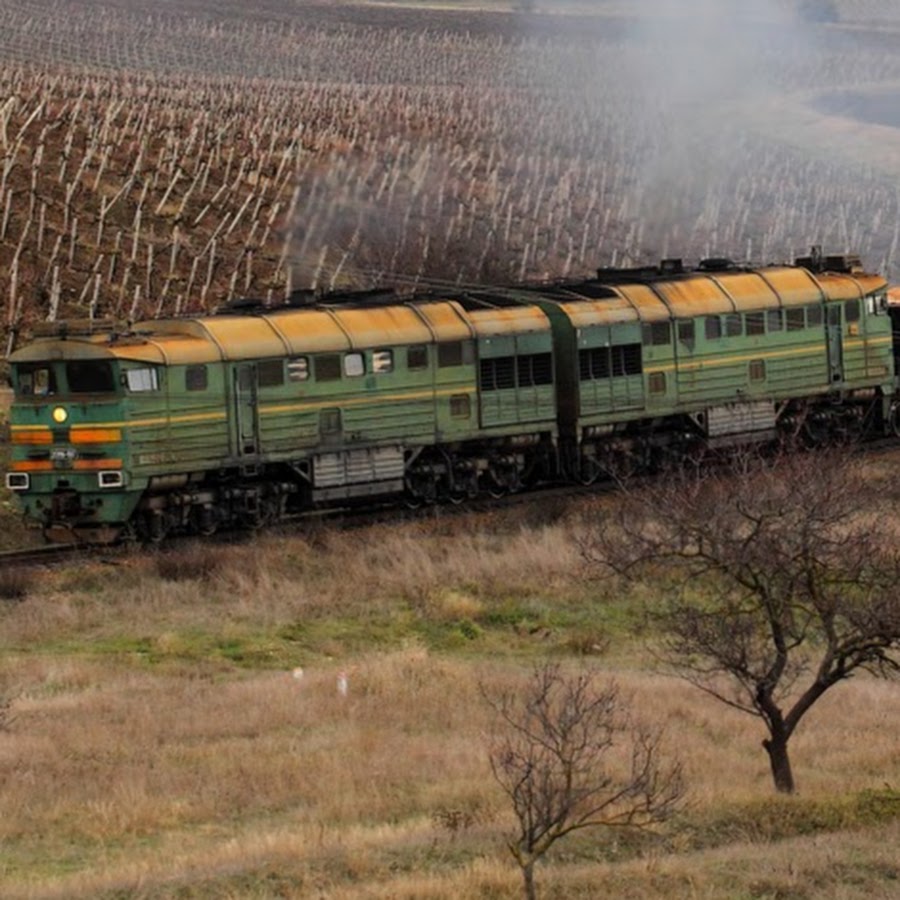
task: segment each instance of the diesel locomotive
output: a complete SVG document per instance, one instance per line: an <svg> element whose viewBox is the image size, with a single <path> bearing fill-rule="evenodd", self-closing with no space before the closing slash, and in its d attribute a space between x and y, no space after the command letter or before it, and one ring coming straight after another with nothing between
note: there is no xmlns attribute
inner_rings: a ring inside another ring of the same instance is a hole
<svg viewBox="0 0 900 900"><path fill-rule="evenodd" d="M256 526L323 505L400 498L409 503L453 502L485 492L500 494L546 479L591 480L720 447L798 437L813 443L839 435L900 433L900 347L893 337L886 279L862 270L857 257L813 254L792 264L747 268L723 259L707 259L691 270L675 259L650 267L599 270L595 278L540 284L340 293L319 296L299 291L280 307L242 300L213 315L144 321L123 330L97 323L60 322L12 355L11 461L5 485L16 494L26 517L52 541L110 542L129 535L156 542L171 533L207 534L227 525Z"/></svg>

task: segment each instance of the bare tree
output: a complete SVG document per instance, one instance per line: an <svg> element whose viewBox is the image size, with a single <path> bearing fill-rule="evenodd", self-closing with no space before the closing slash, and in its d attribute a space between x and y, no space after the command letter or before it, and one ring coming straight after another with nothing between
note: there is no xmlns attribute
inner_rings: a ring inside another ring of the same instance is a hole
<svg viewBox="0 0 900 900"><path fill-rule="evenodd" d="M680 763L661 764L660 733L633 724L615 683L599 686L593 672L566 675L557 664L546 664L535 669L524 689L492 695L483 687L481 692L496 714L498 727L489 753L493 775L512 803L518 825L507 844L523 873L525 898L536 898L534 866L555 842L574 831L598 826L643 827L664 820L674 812L684 792ZM629 761L618 768L613 761L620 745L626 746Z"/></svg>
<svg viewBox="0 0 900 900"><path fill-rule="evenodd" d="M789 741L805 714L826 691L862 669L882 676L900 671L900 555L885 504L863 469L863 461L845 449L767 459L738 458L718 471L669 473L641 491L625 492L618 515L591 532L584 549L591 560L633 579L657 579L666 595L662 608L654 611L667 635L662 653L682 676L727 705L761 718L769 734L764 741L777 791L791 793L795 787L788 750Z"/></svg>

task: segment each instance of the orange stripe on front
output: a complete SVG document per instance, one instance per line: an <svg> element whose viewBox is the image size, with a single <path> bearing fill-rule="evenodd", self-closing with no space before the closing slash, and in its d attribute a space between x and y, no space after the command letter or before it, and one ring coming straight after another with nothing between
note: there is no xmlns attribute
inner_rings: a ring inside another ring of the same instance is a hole
<svg viewBox="0 0 900 900"><path fill-rule="evenodd" d="M74 444L80 444L113 443L122 441L122 434L121 429L115 428L90 428L72 427L70 431L70 442Z"/></svg>
<svg viewBox="0 0 900 900"><path fill-rule="evenodd" d="M48 445L52 443L52 434L50 430L46 428L36 428L32 429L19 431L13 431L11 435L11 443L15 445Z"/></svg>
<svg viewBox="0 0 900 900"><path fill-rule="evenodd" d="M111 469L122 469L122 459L101 459L97 460L75 460L73 469L83 471L93 471Z"/></svg>
<svg viewBox="0 0 900 900"><path fill-rule="evenodd" d="M40 461L13 461L10 466L10 471L23 472L31 472L52 471L54 467L53 463L47 459Z"/></svg>

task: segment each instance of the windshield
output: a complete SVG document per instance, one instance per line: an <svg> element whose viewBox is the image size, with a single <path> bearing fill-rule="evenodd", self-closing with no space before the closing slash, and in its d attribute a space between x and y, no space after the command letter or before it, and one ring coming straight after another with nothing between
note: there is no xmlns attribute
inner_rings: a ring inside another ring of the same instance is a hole
<svg viewBox="0 0 900 900"><path fill-rule="evenodd" d="M87 393L102 393L115 392L116 388L114 376L111 363L104 361L70 361L65 364L66 378L70 394Z"/></svg>
<svg viewBox="0 0 900 900"><path fill-rule="evenodd" d="M117 390L113 363L109 361L85 360L74 360L64 363L22 363L14 366L14 382L17 396L24 398L42 398L56 395L113 393Z"/></svg>
<svg viewBox="0 0 900 900"><path fill-rule="evenodd" d="M58 393L56 374L51 365L38 363L39 364L20 364L14 368L16 393L23 397L46 396Z"/></svg>

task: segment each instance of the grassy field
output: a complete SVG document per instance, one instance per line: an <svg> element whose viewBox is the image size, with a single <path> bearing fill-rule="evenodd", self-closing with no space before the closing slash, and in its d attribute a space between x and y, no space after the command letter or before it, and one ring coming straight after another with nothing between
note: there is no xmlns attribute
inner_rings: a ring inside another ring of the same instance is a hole
<svg viewBox="0 0 900 900"><path fill-rule="evenodd" d="M531 664L547 659L591 664L618 681L641 719L666 726L666 751L683 759L689 784L688 805L672 826L654 836L596 832L561 843L537 874L549 897L595 897L602 883L613 897L894 897L900 873L894 847L900 834L899 696L895 684L858 677L826 698L797 735L794 752L799 795L779 800L773 793L758 725L655 669L647 650L655 638L643 615L660 585L629 589L591 577L575 548L604 504L557 508L553 523L537 525L524 512L454 516L373 529L261 538L238 548L186 548L166 554L127 553L34 575L23 600L3 601L0 676L11 704L0 732L0 892L5 897L517 897L521 884L503 843L511 814L490 776L486 748L491 716L478 691L514 683ZM340 672L349 680L346 697L336 689Z"/></svg>

